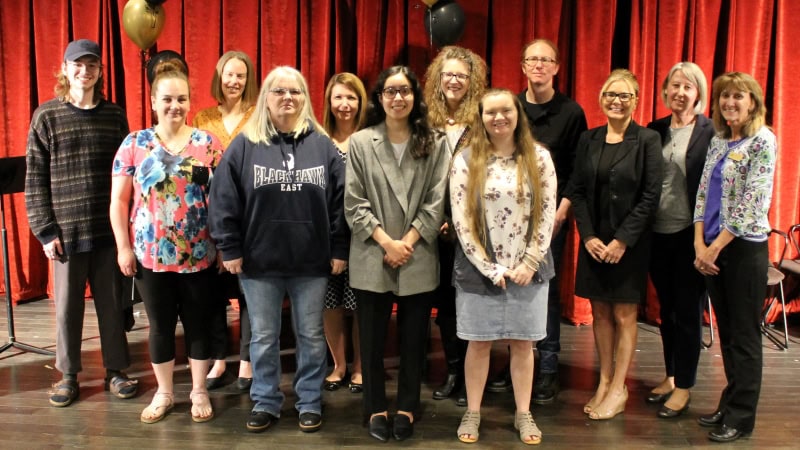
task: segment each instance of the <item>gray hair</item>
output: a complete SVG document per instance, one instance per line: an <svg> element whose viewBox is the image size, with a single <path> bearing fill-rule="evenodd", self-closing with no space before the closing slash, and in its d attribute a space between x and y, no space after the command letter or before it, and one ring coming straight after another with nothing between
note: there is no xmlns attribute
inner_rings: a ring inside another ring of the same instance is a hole
<svg viewBox="0 0 800 450"><path fill-rule="evenodd" d="M672 67L664 80L662 84L661 98L667 108L669 109L667 97L667 88L672 77L679 69L687 79L697 88L698 96L694 106L694 114L702 114L705 110L708 94L707 80L705 75L701 68L696 63L685 61L676 64Z"/></svg>

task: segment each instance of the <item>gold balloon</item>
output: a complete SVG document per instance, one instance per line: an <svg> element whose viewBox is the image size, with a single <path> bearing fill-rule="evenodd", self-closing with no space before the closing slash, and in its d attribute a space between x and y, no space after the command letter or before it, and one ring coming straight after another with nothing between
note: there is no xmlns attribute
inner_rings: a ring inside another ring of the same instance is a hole
<svg viewBox="0 0 800 450"><path fill-rule="evenodd" d="M163 29L165 22L165 13L162 5L154 6L150 4L145 0L129 0L125 5L122 16L124 30L130 39L143 51L148 49L153 46Z"/></svg>
<svg viewBox="0 0 800 450"><path fill-rule="evenodd" d="M429 8L431 7L439 1L437 0L422 0Z"/></svg>

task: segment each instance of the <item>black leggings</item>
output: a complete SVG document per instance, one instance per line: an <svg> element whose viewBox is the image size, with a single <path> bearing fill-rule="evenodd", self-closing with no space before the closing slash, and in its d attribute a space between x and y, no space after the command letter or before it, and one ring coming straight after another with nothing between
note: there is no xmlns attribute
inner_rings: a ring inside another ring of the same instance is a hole
<svg viewBox="0 0 800 450"><path fill-rule="evenodd" d="M175 342L177 319L181 320L184 330L187 356L192 359L201 360L209 359L209 332L207 327L214 298L214 285L216 267L194 273L154 272L139 265L135 281L144 303L150 326L149 337L149 349L152 363L159 364L175 359Z"/></svg>

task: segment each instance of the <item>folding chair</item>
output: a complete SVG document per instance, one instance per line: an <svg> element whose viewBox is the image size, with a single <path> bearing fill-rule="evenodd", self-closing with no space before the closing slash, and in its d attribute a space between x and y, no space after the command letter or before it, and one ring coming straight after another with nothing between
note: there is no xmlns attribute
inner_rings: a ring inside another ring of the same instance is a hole
<svg viewBox="0 0 800 450"><path fill-rule="evenodd" d="M788 350L788 327L783 282L785 275L779 268L784 261L787 248L789 245L789 237L787 233L776 229L771 229L770 236L776 234L782 237L782 248L780 254L780 258L775 262L770 262L768 268L767 294L762 312L761 325L761 332L768 338L781 350ZM767 323L770 314L778 302L780 302L783 325L782 342L780 338L781 332L774 326Z"/></svg>

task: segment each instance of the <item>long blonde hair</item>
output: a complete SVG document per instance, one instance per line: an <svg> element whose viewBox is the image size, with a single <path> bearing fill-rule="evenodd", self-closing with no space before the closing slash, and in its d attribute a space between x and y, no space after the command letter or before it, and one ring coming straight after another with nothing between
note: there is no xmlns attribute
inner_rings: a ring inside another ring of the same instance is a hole
<svg viewBox="0 0 800 450"><path fill-rule="evenodd" d="M523 106L515 94L506 89L490 89L482 97L478 106L479 114L482 119L485 99L490 96L505 95L512 99L517 112L517 125L514 131L514 142L515 150L513 155L517 163L517 203L522 204L524 197L524 187L527 185L531 193L530 205L531 209L526 238L528 242L537 242L532 237L532 229L541 220L543 205L539 160L536 148L536 143L530 130ZM473 235L479 238L481 249L487 257L486 250L487 240L484 200L488 161L493 152L493 145L483 125L483 132L476 131L473 135L471 143L471 153L467 162L469 176L466 189L466 215L470 229Z"/></svg>
<svg viewBox="0 0 800 450"><path fill-rule="evenodd" d="M278 131L273 122L268 107L268 97L271 89L278 78L294 78L301 90L303 97L303 104L299 112L296 124L291 134L296 138L303 134L311 127L322 133L326 134L323 128L315 119L309 97L307 84L301 73L294 68L287 66L278 66L267 75L262 85L253 114L243 128L243 133L252 142L269 144L272 138L278 135Z"/></svg>

